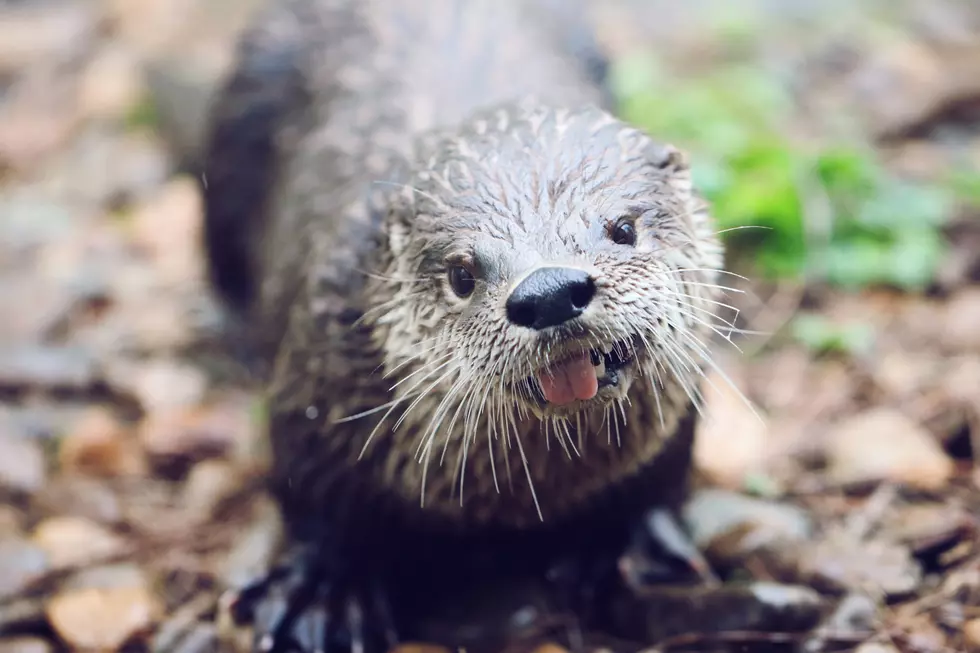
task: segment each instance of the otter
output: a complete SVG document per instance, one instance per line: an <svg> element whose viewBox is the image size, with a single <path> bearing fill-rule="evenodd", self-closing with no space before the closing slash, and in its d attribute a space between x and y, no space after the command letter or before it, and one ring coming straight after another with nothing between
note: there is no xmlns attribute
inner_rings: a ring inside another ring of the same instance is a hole
<svg viewBox="0 0 980 653"><path fill-rule="evenodd" d="M694 190L686 155L614 116L602 80L603 60L582 22L549 19L549 11L575 12L540 0L272 0L242 36L233 69L215 101L204 172L205 246L214 285L249 334L267 392L272 460L269 485L282 510L287 536L281 563L237 595L236 614L254 622L257 650L383 650L408 637L430 604L469 584L532 575L547 577L566 589L597 588L614 574L617 557L658 511L672 516L687 491L694 429L723 253L708 206Z"/></svg>

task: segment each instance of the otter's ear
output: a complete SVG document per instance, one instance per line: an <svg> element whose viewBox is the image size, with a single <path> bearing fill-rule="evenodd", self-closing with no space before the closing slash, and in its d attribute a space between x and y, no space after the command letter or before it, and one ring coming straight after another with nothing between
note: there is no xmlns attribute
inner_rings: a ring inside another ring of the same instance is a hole
<svg viewBox="0 0 980 653"><path fill-rule="evenodd" d="M694 193L693 181L688 156L678 148L669 144L651 143L647 145L646 154L647 159L650 163L663 177L662 177L670 186L683 195L689 196Z"/></svg>
<svg viewBox="0 0 980 653"><path fill-rule="evenodd" d="M664 144L652 142L647 145L646 152L646 158L654 167L672 174L689 174L690 170L688 157L680 150L671 144Z"/></svg>

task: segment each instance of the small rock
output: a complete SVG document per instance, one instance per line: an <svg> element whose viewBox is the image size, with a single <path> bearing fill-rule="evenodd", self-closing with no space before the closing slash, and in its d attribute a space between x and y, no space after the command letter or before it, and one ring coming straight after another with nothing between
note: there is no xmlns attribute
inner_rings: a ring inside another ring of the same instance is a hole
<svg viewBox="0 0 980 653"><path fill-rule="evenodd" d="M188 176L180 176L168 182L136 212L133 218L136 241L153 254L169 273L168 278L185 279L189 271L197 267L198 259L196 248L203 219L203 206L199 182Z"/></svg>
<svg viewBox="0 0 980 653"><path fill-rule="evenodd" d="M83 392L89 390L97 380L97 373L95 361L90 352L77 347L31 346L20 346L0 352L0 387L23 389L41 389L79 391Z"/></svg>
<svg viewBox="0 0 980 653"><path fill-rule="evenodd" d="M107 119L117 119L125 115L139 102L145 87L139 62L124 48L119 45L109 45L97 54L89 64L81 80L80 103L86 115Z"/></svg>
<svg viewBox="0 0 980 653"><path fill-rule="evenodd" d="M34 507L43 513L54 514L64 514L86 519L104 525L116 525L123 519L123 510L118 496L100 480L88 477L61 474L52 477L33 498Z"/></svg>
<svg viewBox="0 0 980 653"><path fill-rule="evenodd" d="M897 411L881 407L851 418L836 426L828 436L829 475L837 482L846 483L886 480L901 482L926 490L938 490L945 486L954 470L953 463L927 431Z"/></svg>
<svg viewBox="0 0 980 653"><path fill-rule="evenodd" d="M183 411L175 411L148 416L140 426L140 438L149 455L156 459L172 461L190 461L214 457L226 456L236 451L240 442L255 430L245 414L229 411L220 406L205 406Z"/></svg>
<svg viewBox="0 0 980 653"><path fill-rule="evenodd" d="M684 519L698 548L706 551L710 558L733 562L744 557L760 547L775 542L795 542L810 538L812 531L812 525L807 515L797 507L753 498L742 494L718 489L706 489L698 492L684 505Z"/></svg>
<svg viewBox="0 0 980 653"><path fill-rule="evenodd" d="M812 542L801 543L797 552L797 565L804 582L833 591L847 591L873 595L882 594L888 597L898 597L907 595L915 590L921 583L923 574L921 567L912 556L908 548L881 539L861 540L844 531L831 531L826 537Z"/></svg>
<svg viewBox="0 0 980 653"><path fill-rule="evenodd" d="M33 637L18 637L10 639L0 640L0 653L53 653L54 647L48 642L42 639Z"/></svg>
<svg viewBox="0 0 980 653"><path fill-rule="evenodd" d="M51 567L48 557L44 550L38 546L26 540L19 538L4 538L0 543L0 598L6 598L17 594L31 583L45 574Z"/></svg>
<svg viewBox="0 0 980 653"><path fill-rule="evenodd" d="M23 96L0 104L0 163L21 172L29 171L64 147L78 125L78 112L71 94L63 90L55 80L47 79L50 90L45 91L21 92Z"/></svg>
<svg viewBox="0 0 980 653"><path fill-rule="evenodd" d="M47 612L50 622L61 637L75 648L90 650L117 650L135 636L149 629L162 613L162 607L157 598L145 587L119 587L115 588L94 588L62 591L48 603Z"/></svg>
<svg viewBox="0 0 980 653"><path fill-rule="evenodd" d="M130 431L107 408L97 407L89 410L70 433L63 440L59 449L59 459L61 467L64 471L107 477L144 475L147 470L146 462L138 442Z"/></svg>
<svg viewBox="0 0 980 653"><path fill-rule="evenodd" d="M956 293L945 306L946 320L942 341L943 345L958 350L980 352L980 305L980 290L973 288L969 288Z"/></svg>
<svg viewBox="0 0 980 653"><path fill-rule="evenodd" d="M182 500L181 504L186 507L196 520L204 521L210 518L215 508L225 499L232 495L241 486L241 479L235 468L231 464L215 460L208 460L195 465L189 475L183 490Z"/></svg>
<svg viewBox="0 0 980 653"><path fill-rule="evenodd" d="M0 434L0 489L21 493L29 494L35 492L43 486L46 478L46 464L43 450L37 441L15 436Z"/></svg>
<svg viewBox="0 0 980 653"><path fill-rule="evenodd" d="M980 651L980 618L976 618L964 623L963 630L964 642L970 652Z"/></svg>
<svg viewBox="0 0 980 653"><path fill-rule="evenodd" d="M822 626L831 632L840 633L865 633L873 631L878 617L878 607L874 600L867 596L853 593L843 598Z"/></svg>
<svg viewBox="0 0 980 653"><path fill-rule="evenodd" d="M34 542L46 552L52 565L56 567L70 566L105 557L113 556L122 552L125 542L121 537L92 522L81 518L64 516L48 518L36 527L33 537Z"/></svg>
<svg viewBox="0 0 980 653"><path fill-rule="evenodd" d="M699 421L694 454L697 467L718 484L733 488L742 486L747 475L761 471L768 457L769 445L767 424L746 405L746 400L724 379L714 373L703 386L706 406L705 418Z"/></svg>
<svg viewBox="0 0 980 653"><path fill-rule="evenodd" d="M862 644L855 649L855 653L900 653L897 648L889 644L874 642L869 642Z"/></svg>
<svg viewBox="0 0 980 653"><path fill-rule="evenodd" d="M884 526L891 537L916 550L927 548L949 541L969 528L969 517L957 508L940 504L919 504L902 507L894 516L887 520Z"/></svg>
<svg viewBox="0 0 980 653"><path fill-rule="evenodd" d="M3 7L3 19L0 23L0 74L10 74L30 65L61 59L67 61L79 55L96 34L99 16L92 3L61 2L55 3L10 3Z"/></svg>
<svg viewBox="0 0 980 653"><path fill-rule="evenodd" d="M145 412L149 414L159 414L188 408L197 404L201 401L207 389L207 379L202 371L188 364L182 364L175 361L159 360L148 364L140 370L133 389Z"/></svg>
<svg viewBox="0 0 980 653"><path fill-rule="evenodd" d="M935 374L941 362L932 351L924 351L920 353L915 353L902 350L890 352L884 352L877 361L872 371L875 381L884 393L893 397L906 397L911 395L927 384Z"/></svg>

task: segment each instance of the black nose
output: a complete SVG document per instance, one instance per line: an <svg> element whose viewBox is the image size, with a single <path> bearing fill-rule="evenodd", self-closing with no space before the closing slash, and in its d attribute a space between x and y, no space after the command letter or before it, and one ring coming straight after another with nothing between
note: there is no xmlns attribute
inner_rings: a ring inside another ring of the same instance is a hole
<svg viewBox="0 0 980 653"><path fill-rule="evenodd" d="M522 281L512 292L506 303L507 315L511 322L517 325L534 329L542 329L560 324L581 315L595 295L595 284L592 278L587 272L571 268L550 267L536 270Z"/></svg>

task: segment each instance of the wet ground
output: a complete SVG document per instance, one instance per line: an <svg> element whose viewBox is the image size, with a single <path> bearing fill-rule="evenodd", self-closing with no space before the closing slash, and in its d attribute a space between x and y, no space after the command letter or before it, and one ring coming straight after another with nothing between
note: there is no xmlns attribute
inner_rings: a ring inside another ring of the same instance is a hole
<svg viewBox="0 0 980 653"><path fill-rule="evenodd" d="M259 567L275 541L276 515L266 500L250 490L263 465L261 405L233 366L215 352L217 320L204 288L197 244L201 218L199 189L180 167L194 152L210 86L228 63L229 43L254 2L241 0L25 0L0 4L0 541L0 653L64 650L211 650L216 593ZM713 378L696 458L712 487L692 503L689 517L712 565L745 580L790 582L812 588L836 614L822 622L822 639L861 653L980 651L980 215L963 208L943 230L952 245L933 288L919 295L880 289L849 293L793 283L741 283L729 299L741 308L741 329L773 335L747 336L719 347L718 361L756 412L720 377ZM895 168L928 178L963 160L980 170L980 11L966 2L752 2L619 0L595 5L605 44L619 56L650 47L678 70L704 68L725 57L732 30L753 34L763 63L796 82L809 102L799 130L818 136L830 117L846 113ZM781 328L799 313L820 315L861 340L847 353L820 351L783 336ZM637 626L655 650L697 650L698 635L670 636ZM765 635L732 633L733 650L757 650Z"/></svg>

